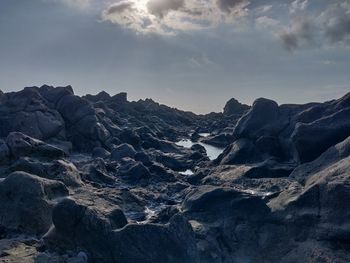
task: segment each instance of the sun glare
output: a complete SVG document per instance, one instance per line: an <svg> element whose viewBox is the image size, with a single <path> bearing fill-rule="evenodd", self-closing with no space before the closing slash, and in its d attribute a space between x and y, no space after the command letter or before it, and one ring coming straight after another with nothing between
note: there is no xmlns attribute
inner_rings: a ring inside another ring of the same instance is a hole
<svg viewBox="0 0 350 263"><path fill-rule="evenodd" d="M147 10L147 4L149 0L134 0L135 2L135 6L136 4L137 9L145 11Z"/></svg>

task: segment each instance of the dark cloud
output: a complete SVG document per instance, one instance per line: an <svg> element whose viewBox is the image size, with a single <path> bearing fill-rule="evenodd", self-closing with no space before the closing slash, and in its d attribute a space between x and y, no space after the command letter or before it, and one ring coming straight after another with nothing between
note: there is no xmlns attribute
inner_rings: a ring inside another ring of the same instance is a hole
<svg viewBox="0 0 350 263"><path fill-rule="evenodd" d="M304 12L302 18L300 18L300 14L293 19L291 26L283 29L279 35L284 47L288 50L293 50L306 47L314 46L318 47L339 44L350 45L350 5L349 1L338 1L340 2L330 4L323 6L316 12Z"/></svg>
<svg viewBox="0 0 350 263"><path fill-rule="evenodd" d="M290 27L290 28L284 31L280 34L280 38L282 41L283 45L287 50L292 51L298 48L307 46L311 46L315 44L315 28L312 21L306 19L302 19L297 21Z"/></svg>
<svg viewBox="0 0 350 263"><path fill-rule="evenodd" d="M169 12L173 10L178 10L181 8L183 8L185 3L184 0L150 0L147 4L147 8L149 12L150 13L156 16L161 18L163 17Z"/></svg>
<svg viewBox="0 0 350 263"><path fill-rule="evenodd" d="M349 14L341 17L338 16L333 18L331 23L325 28L325 34L329 41L332 43L346 42L349 41L350 37L350 16Z"/></svg>

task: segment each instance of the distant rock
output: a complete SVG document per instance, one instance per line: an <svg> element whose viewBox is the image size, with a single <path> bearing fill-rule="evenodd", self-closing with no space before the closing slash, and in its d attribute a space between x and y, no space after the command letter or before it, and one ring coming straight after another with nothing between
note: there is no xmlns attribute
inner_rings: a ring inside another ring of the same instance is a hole
<svg viewBox="0 0 350 263"><path fill-rule="evenodd" d="M223 114L228 116L236 114L241 114L248 110L250 108L248 105L242 104L237 100L235 98L231 98L226 104L223 111Z"/></svg>

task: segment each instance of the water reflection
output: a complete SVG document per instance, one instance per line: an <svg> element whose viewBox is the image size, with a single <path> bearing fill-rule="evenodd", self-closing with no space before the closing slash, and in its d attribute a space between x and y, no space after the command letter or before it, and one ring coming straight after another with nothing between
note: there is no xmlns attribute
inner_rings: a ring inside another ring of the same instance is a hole
<svg viewBox="0 0 350 263"><path fill-rule="evenodd" d="M193 142L189 139L184 139L180 141L175 144L186 148L191 148L194 144L198 144L202 146L206 149L207 155L208 156L210 160L214 160L223 152L224 148L220 148L210 145L200 142Z"/></svg>

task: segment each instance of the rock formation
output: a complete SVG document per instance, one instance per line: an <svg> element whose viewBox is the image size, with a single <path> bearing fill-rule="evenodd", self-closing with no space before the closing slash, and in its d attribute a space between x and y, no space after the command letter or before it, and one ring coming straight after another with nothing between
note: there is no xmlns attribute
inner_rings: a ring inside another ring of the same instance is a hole
<svg viewBox="0 0 350 263"><path fill-rule="evenodd" d="M18 92L0 93L0 262L59 262L82 263L86 262L147 263L159 262L166 263L303 262L350 262L350 94L336 100L302 105L280 105L269 99L259 98L249 107L231 98L222 112L199 115L164 106L150 99L128 102L126 93L111 95L105 92L82 97L75 95L72 87L45 87L29 87ZM212 158L214 151L219 152L217 158Z"/></svg>

